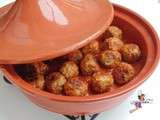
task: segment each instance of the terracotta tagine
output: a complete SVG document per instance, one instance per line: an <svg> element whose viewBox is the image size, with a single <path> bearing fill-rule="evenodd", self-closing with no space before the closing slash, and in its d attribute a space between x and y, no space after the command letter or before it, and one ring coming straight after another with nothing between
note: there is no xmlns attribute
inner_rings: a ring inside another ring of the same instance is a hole
<svg viewBox="0 0 160 120"><path fill-rule="evenodd" d="M111 4L105 0L17 0L16 3L7 6L0 9L0 38L1 42L0 47L0 63L4 64L1 68L5 76L9 81L20 89L24 94L27 97L34 103L43 108L56 113L71 115L79 115L94 114L110 109L119 104L123 101L140 85L153 73L159 61L160 52L159 39L153 27L143 18L131 10L115 4ZM124 39L137 43L142 48L143 56L142 62L136 66L141 69L135 78L129 83L110 92L98 95L79 97L73 97L56 95L36 89L22 79L14 70L12 65L8 65L6 64L28 63L58 57L81 47L103 34L103 33L111 23L119 27L126 33ZM113 6L115 12L113 13Z"/></svg>

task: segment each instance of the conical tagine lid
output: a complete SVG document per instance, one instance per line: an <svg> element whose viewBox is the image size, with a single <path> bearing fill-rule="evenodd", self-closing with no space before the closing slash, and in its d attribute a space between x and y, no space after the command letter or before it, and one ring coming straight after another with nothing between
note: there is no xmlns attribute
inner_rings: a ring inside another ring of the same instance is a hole
<svg viewBox="0 0 160 120"><path fill-rule="evenodd" d="M10 64L27 63L37 61L45 60L50 58L54 58L65 54L79 48L84 46L92 40L95 39L104 32L111 23L113 18L113 9L112 5L109 1L105 0L17 0L11 8L7 11L1 10L0 13L0 64Z"/></svg>

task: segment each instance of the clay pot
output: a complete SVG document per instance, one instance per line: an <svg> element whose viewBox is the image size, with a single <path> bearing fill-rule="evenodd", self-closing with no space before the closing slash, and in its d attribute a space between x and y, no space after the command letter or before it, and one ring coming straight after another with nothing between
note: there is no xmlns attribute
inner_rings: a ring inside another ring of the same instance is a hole
<svg viewBox="0 0 160 120"><path fill-rule="evenodd" d="M13 64L26 63L45 60L57 57L65 54L82 47L87 44L92 40L95 39L104 32L111 23L113 19L114 13L112 4L108 1L104 0L17 0L10 10L4 15L0 19L0 39L3 40L3 44L0 44L0 64Z"/></svg>
<svg viewBox="0 0 160 120"><path fill-rule="evenodd" d="M127 84L122 87L119 87L115 89L110 92L98 95L91 96L85 97L75 97L61 96L48 93L34 88L29 84L27 83L18 76L12 66L13 65L5 65L2 69L5 76L6 77L16 86L24 93L24 95L34 103L41 107L50 111L62 114L74 115L78 115L98 113L109 109L119 104L123 101L140 85L152 74L159 60L159 54L160 56L159 49L159 41L156 33L153 28L147 21L137 14L128 9L125 8L121 6L117 5L114 4L115 16L112 24L117 26L121 28L125 33L124 39L128 41L128 40L136 43L140 45L142 50L143 55L142 62L136 66L138 70L139 68L139 72L135 78Z"/></svg>

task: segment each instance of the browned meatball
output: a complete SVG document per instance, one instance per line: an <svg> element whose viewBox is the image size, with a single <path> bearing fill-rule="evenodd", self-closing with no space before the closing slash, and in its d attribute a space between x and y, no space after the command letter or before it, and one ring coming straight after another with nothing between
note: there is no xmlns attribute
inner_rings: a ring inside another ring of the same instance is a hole
<svg viewBox="0 0 160 120"><path fill-rule="evenodd" d="M81 70L84 75L89 75L93 74L93 73L98 71L99 70L99 66L96 60L92 54L87 54L82 60L80 66Z"/></svg>
<svg viewBox="0 0 160 120"><path fill-rule="evenodd" d="M36 69L38 74L45 74L49 69L49 67L47 66L48 65L42 62L36 62L38 63L33 63L33 64Z"/></svg>
<svg viewBox="0 0 160 120"><path fill-rule="evenodd" d="M73 62L79 63L80 61L83 57L83 55L81 51L79 50L75 50L77 51L71 52L72 53L68 54L68 59L71 61L75 61Z"/></svg>
<svg viewBox="0 0 160 120"><path fill-rule="evenodd" d="M128 62L132 63L137 61L137 59L138 61L141 55L141 51L138 45L134 44L130 43L132 44L126 44L122 47L121 51L123 60L127 62Z"/></svg>
<svg viewBox="0 0 160 120"><path fill-rule="evenodd" d="M118 38L114 37L109 37L111 38L106 39L103 44L105 50L106 49L118 51L122 48L124 44L123 41Z"/></svg>
<svg viewBox="0 0 160 120"><path fill-rule="evenodd" d="M63 64L64 63L68 61L68 58L65 56L60 56L62 57L58 57L50 60L45 61L45 65L46 63L49 67L49 72L55 72L59 71L60 68Z"/></svg>
<svg viewBox="0 0 160 120"><path fill-rule="evenodd" d="M110 26L107 31L106 34L107 39L109 37L115 37L121 39L122 39L122 30L119 28L115 26Z"/></svg>
<svg viewBox="0 0 160 120"><path fill-rule="evenodd" d="M135 70L132 65L131 65L127 63L123 63L125 62L121 63L112 71L113 77L114 75L114 80L117 85L122 85L128 82L133 79L133 78L135 74Z"/></svg>
<svg viewBox="0 0 160 120"><path fill-rule="evenodd" d="M88 86L87 82L83 81L78 77L74 77L74 78L69 79L65 85L64 86L64 90L66 95L71 96L84 96L88 95Z"/></svg>
<svg viewBox="0 0 160 120"><path fill-rule="evenodd" d="M100 45L98 41L96 40L97 41L92 41L91 43L86 46L82 48L82 51L85 55L91 53L91 54L95 54L100 52Z"/></svg>
<svg viewBox="0 0 160 120"><path fill-rule="evenodd" d="M91 81L91 88L94 93L98 94L99 93L103 93L109 91L111 87L113 84L113 76L111 74L102 72L98 72L94 74Z"/></svg>
<svg viewBox="0 0 160 120"><path fill-rule="evenodd" d="M114 68L121 60L121 54L117 51L105 50L107 51L104 51L100 54L99 59L100 63L106 67L110 68Z"/></svg>
<svg viewBox="0 0 160 120"><path fill-rule="evenodd" d="M79 69L76 63L72 61L67 61L69 62L65 62L60 69L60 72L67 78L69 78L74 77L79 75Z"/></svg>
<svg viewBox="0 0 160 120"><path fill-rule="evenodd" d="M47 91L48 91L55 94L62 94L64 85L65 84L67 80L66 79L61 73L57 72L54 72L50 74L47 76L47 83L46 88L47 86Z"/></svg>
<svg viewBox="0 0 160 120"><path fill-rule="evenodd" d="M43 90L45 87L45 80L43 75L39 74L38 73L37 77L38 78L33 81L29 83L32 85L34 85L32 86L41 90Z"/></svg>
<svg viewBox="0 0 160 120"><path fill-rule="evenodd" d="M18 75L22 77L22 79L23 79L28 82L31 82L35 80L36 78L37 80L37 72L35 67L33 66L35 65L29 64L21 64L19 65L14 65L14 67Z"/></svg>

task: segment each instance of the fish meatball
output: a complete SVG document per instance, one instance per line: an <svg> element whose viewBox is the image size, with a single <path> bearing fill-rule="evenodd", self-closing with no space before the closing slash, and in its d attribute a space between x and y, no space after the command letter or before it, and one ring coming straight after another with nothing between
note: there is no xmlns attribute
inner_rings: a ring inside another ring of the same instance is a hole
<svg viewBox="0 0 160 120"><path fill-rule="evenodd" d="M92 75L93 73L98 71L99 70L99 66L96 60L92 54L87 54L82 60L80 66L81 70L84 75Z"/></svg>
<svg viewBox="0 0 160 120"><path fill-rule="evenodd" d="M120 50L123 46L124 45L123 41L118 38L114 37L109 37L111 38L106 39L103 44L104 45L104 49L115 50L116 51L120 51Z"/></svg>
<svg viewBox="0 0 160 120"><path fill-rule="evenodd" d="M60 67L66 62L68 61L68 58L65 56L60 56L62 57L58 57L50 60L45 61L45 65L46 63L49 67L49 74L51 72L55 72L59 71Z"/></svg>
<svg viewBox="0 0 160 120"><path fill-rule="evenodd" d="M20 75L22 78L23 79L28 82L32 82L33 81L36 79L37 79L37 72L35 67L33 66L35 65L29 64L21 64L19 65L14 65L14 67L18 75Z"/></svg>
<svg viewBox="0 0 160 120"><path fill-rule="evenodd" d="M67 78L69 78L74 77L79 75L79 69L76 63L72 61L67 61L69 62L65 62L60 69L60 72Z"/></svg>
<svg viewBox="0 0 160 120"><path fill-rule="evenodd" d="M83 55L81 51L79 50L75 50L77 51L71 52L72 53L68 54L68 59L71 61L75 61L73 62L79 63L80 61L83 57Z"/></svg>
<svg viewBox="0 0 160 120"><path fill-rule="evenodd" d="M109 91L111 87L113 84L113 76L111 74L102 72L98 72L94 74L91 81L91 88L93 92L97 94L102 93Z"/></svg>
<svg viewBox="0 0 160 120"><path fill-rule="evenodd" d="M115 37L119 39L122 39L122 30L119 28L115 26L110 26L107 31L106 34L107 37Z"/></svg>
<svg viewBox="0 0 160 120"><path fill-rule="evenodd" d="M133 79L133 78L135 75L135 70L132 65L131 65L127 63L123 63L125 62L121 63L112 71L112 74L114 78L114 82L118 85L122 85L128 82Z"/></svg>
<svg viewBox="0 0 160 120"><path fill-rule="evenodd" d="M43 75L39 74L38 73L37 77L38 78L33 81L29 83L32 85L32 86L41 90L44 90L45 86L45 80Z"/></svg>
<svg viewBox="0 0 160 120"><path fill-rule="evenodd" d="M108 50L104 51L100 54L99 59L100 63L106 67L109 68L114 68L120 61L121 63L121 54L117 51Z"/></svg>
<svg viewBox="0 0 160 120"><path fill-rule="evenodd" d="M92 41L91 43L86 46L82 48L82 51L84 55L91 53L91 54L95 54L100 52L100 45L98 41L96 40L97 41Z"/></svg>
<svg viewBox="0 0 160 120"><path fill-rule="evenodd" d="M36 69L38 74L45 74L49 69L48 65L42 62L36 62L38 63L33 63L33 64Z"/></svg>
<svg viewBox="0 0 160 120"><path fill-rule="evenodd" d="M88 83L84 81L82 81L79 77L75 77L70 79L69 79L64 86L64 91L67 96L87 96L88 94Z"/></svg>
<svg viewBox="0 0 160 120"><path fill-rule="evenodd" d="M67 80L66 79L61 73L57 72L54 72L50 74L47 76L47 83L46 88L47 86L47 91L48 91L55 94L62 94L64 85L65 84Z"/></svg>
<svg viewBox="0 0 160 120"><path fill-rule="evenodd" d="M121 51L122 57L124 61L132 63L137 61L137 59L138 61L141 55L141 51L138 45L134 44L130 43L132 44L126 44L122 47Z"/></svg>

